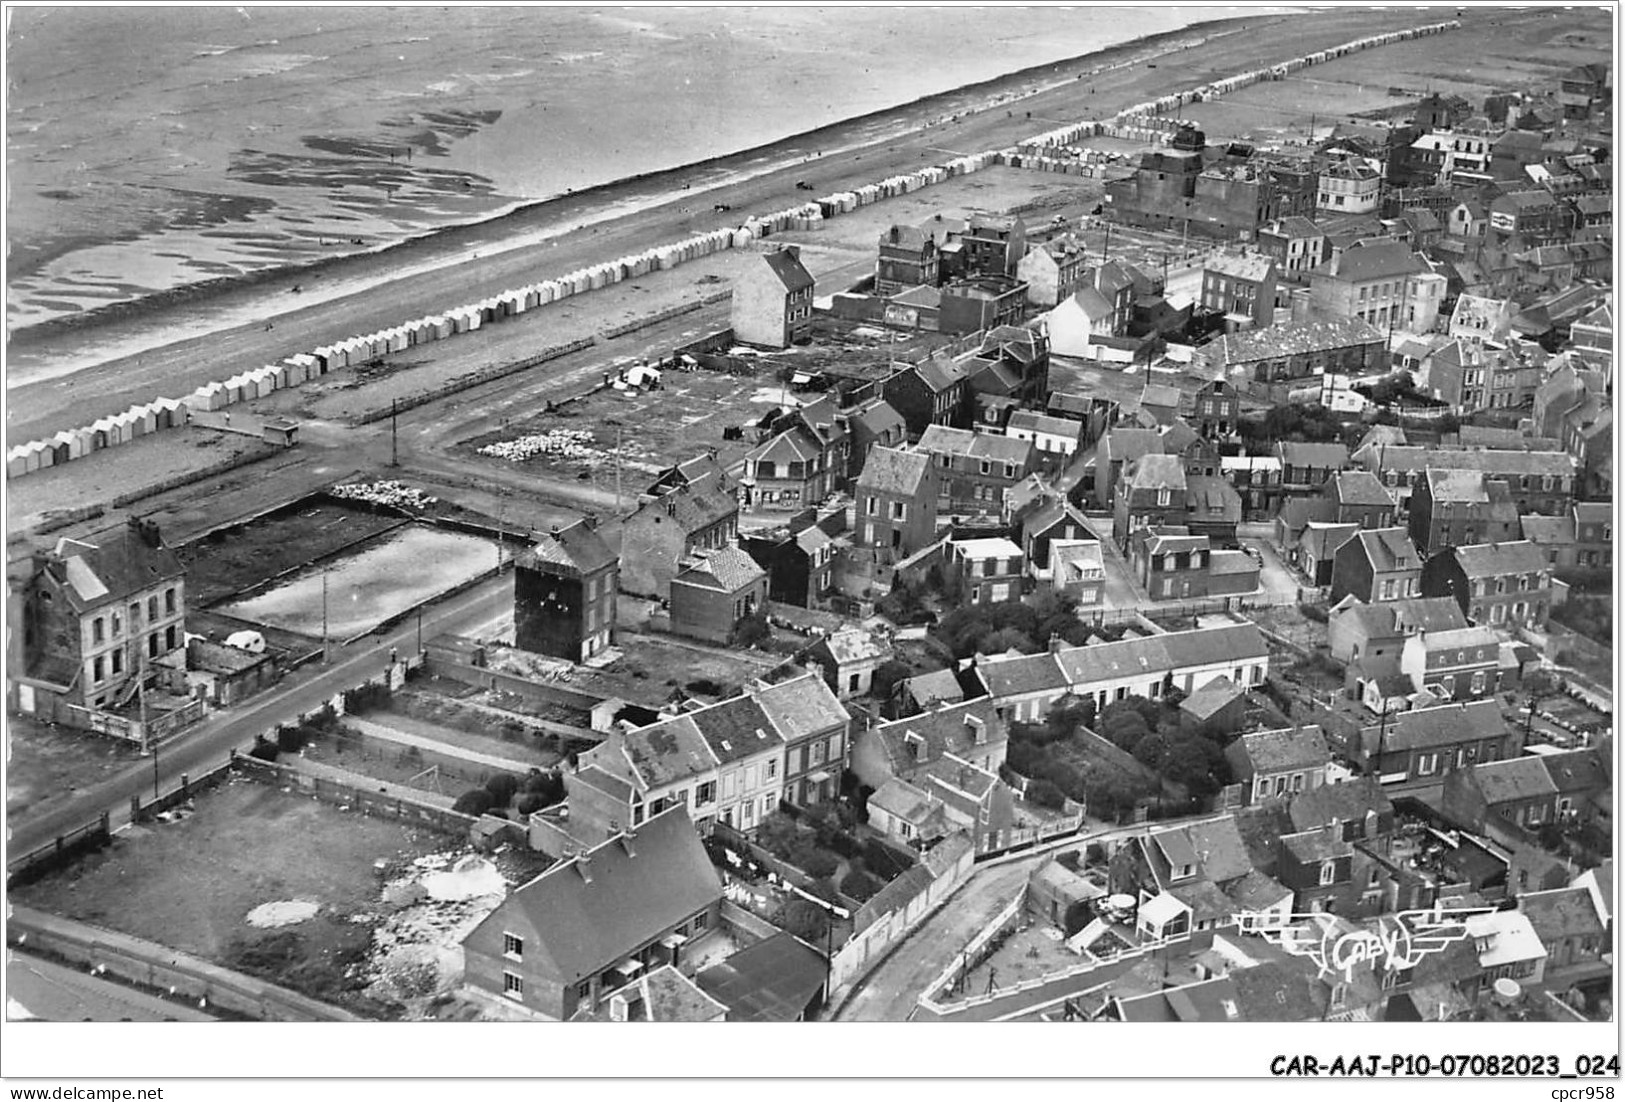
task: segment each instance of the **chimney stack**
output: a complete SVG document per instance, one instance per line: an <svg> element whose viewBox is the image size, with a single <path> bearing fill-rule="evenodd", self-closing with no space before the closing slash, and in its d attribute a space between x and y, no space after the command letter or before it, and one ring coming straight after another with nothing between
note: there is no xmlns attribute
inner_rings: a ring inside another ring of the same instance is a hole
<svg viewBox="0 0 1625 1102"><path fill-rule="evenodd" d="M583 852L575 858L575 869L585 883L592 883L593 878L591 873L590 866L591 859L589 853Z"/></svg>

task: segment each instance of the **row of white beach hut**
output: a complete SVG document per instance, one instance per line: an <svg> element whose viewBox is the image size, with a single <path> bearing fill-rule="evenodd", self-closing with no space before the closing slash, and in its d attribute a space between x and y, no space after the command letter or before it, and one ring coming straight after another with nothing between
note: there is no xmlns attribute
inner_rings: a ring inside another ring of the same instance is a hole
<svg viewBox="0 0 1625 1102"><path fill-rule="evenodd" d="M157 432L186 424L190 410L182 403L170 398L161 398L145 405L134 405L122 413L106 416L88 425L61 431L50 437L11 447L7 453L7 477L12 478L55 466Z"/></svg>
<svg viewBox="0 0 1625 1102"><path fill-rule="evenodd" d="M1326 62L1362 50L1438 34L1461 26L1460 21L1450 20L1433 24L1370 36L1291 60L1272 67L1251 71L1128 107L1109 119L1079 121L1035 136L1020 143L1024 149L1064 146L1086 137L1105 135L1155 144L1165 139L1166 124L1157 116L1166 116L1189 104L1215 98L1265 80L1276 79L1314 64Z"/></svg>

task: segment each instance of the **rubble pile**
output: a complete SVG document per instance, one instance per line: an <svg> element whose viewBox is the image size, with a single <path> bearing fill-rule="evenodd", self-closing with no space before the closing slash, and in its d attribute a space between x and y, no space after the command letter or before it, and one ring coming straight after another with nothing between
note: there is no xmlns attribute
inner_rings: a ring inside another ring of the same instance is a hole
<svg viewBox="0 0 1625 1102"><path fill-rule="evenodd" d="M376 924L367 970L371 980L366 990L369 996L406 1005L408 1019L432 1016L427 1002L459 987L463 966L462 940L502 902L509 886L491 861L474 853L454 859L452 854L435 854L413 860L413 868L405 875L384 883L378 909L385 913Z"/></svg>
<svg viewBox="0 0 1625 1102"><path fill-rule="evenodd" d="M398 481L382 480L376 482L335 485L329 492L332 497L400 508L423 510L438 500Z"/></svg>
<svg viewBox="0 0 1625 1102"><path fill-rule="evenodd" d="M519 462L541 455L546 455L575 460L595 461L603 458L606 453L588 446L596 439L590 431L559 428L542 433L526 435L510 441L499 441L477 448L477 454Z"/></svg>

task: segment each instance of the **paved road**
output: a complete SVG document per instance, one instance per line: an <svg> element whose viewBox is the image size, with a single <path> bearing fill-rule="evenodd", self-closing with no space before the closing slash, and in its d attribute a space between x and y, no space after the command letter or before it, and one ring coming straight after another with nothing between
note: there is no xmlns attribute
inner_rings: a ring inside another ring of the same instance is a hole
<svg viewBox="0 0 1625 1102"><path fill-rule="evenodd" d="M1004 864L979 867L948 899L945 904L906 937L894 951L862 981L862 987L851 995L834 1017L839 1021L897 1021L925 1019L916 1009L928 986L961 952L975 934L991 922L1017 892L1024 891L1027 878L1057 850L1087 847L1089 843L1120 839L1173 826L1216 818L1211 813L1138 825L1104 829L1048 847L1045 851ZM989 1018L1014 1008L996 1005Z"/></svg>
<svg viewBox="0 0 1625 1102"><path fill-rule="evenodd" d="M247 750L255 736L316 708L337 693L383 672L392 648L408 654L417 646L417 618L411 618L382 636L368 636L346 647L334 646L328 666L308 666L294 672L282 684L241 706L219 711L161 748L156 762L162 790L168 791L182 773L197 775L225 760L230 749ZM8 824L11 830L8 853L18 856L94 819L102 810L110 811L115 829L128 821L131 795L151 796L154 783L154 767L150 758L41 815ZM442 632L469 633L500 616L512 602L511 575L503 574L425 611L421 620L424 640Z"/></svg>
<svg viewBox="0 0 1625 1102"><path fill-rule="evenodd" d="M167 1001L114 982L28 954L7 951L7 1019L14 1022L22 1017L20 1011L38 1019L54 1022L154 1022L175 1021L202 1022L218 1020L187 1004Z"/></svg>

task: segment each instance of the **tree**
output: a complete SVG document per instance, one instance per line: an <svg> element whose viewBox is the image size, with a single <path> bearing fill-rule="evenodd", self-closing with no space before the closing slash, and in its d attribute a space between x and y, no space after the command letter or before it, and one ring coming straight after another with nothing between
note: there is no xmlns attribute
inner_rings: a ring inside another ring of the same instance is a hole
<svg viewBox="0 0 1625 1102"><path fill-rule="evenodd" d="M493 806L493 799L489 791L482 787L470 790L459 797L452 807L453 811L465 814L477 816L481 815Z"/></svg>
<svg viewBox="0 0 1625 1102"><path fill-rule="evenodd" d="M520 786L519 779L511 774L504 772L495 773L485 781L484 787L491 797L493 807L505 807L510 802Z"/></svg>
<svg viewBox="0 0 1625 1102"><path fill-rule="evenodd" d="M1103 718L1102 725L1105 736L1116 745L1132 753L1136 752L1136 748L1151 732L1150 726L1138 711L1130 710L1120 710L1114 713L1110 707Z"/></svg>
<svg viewBox="0 0 1625 1102"><path fill-rule="evenodd" d="M781 911L777 924L795 936L809 943L817 944L823 941L829 926L829 917L825 910L817 904L798 897L786 904Z"/></svg>
<svg viewBox="0 0 1625 1102"><path fill-rule="evenodd" d="M1063 809L1066 797L1057 785L1046 779L1034 779L1027 785L1026 796L1027 800L1036 805L1059 811Z"/></svg>
<svg viewBox="0 0 1625 1102"><path fill-rule="evenodd" d="M853 867L840 883L840 891L846 895L861 902L865 902L882 889L884 883L861 868Z"/></svg>
<svg viewBox="0 0 1625 1102"><path fill-rule="evenodd" d="M871 685L871 696L878 700L888 700L892 698L898 684L914 676L914 670L909 664L893 657L877 667L873 675Z"/></svg>
<svg viewBox="0 0 1625 1102"><path fill-rule="evenodd" d="M1004 627L991 632L979 641L977 649L987 654L1002 654L1013 649L1025 654L1032 654L1038 649L1032 638L1025 633L1013 627Z"/></svg>

